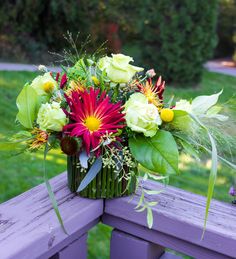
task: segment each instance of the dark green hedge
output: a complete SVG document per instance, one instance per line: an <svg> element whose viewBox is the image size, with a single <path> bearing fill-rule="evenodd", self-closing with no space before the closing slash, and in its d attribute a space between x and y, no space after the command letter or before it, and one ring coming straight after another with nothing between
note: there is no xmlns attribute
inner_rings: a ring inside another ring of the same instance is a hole
<svg viewBox="0 0 236 259"><path fill-rule="evenodd" d="M236 1L234 0L220 0L219 3L219 10L217 30L218 35L219 39L216 50L215 51L215 57L219 58L227 56L229 57L233 55L234 49L235 47L236 49L236 41L235 44L233 40L234 30L236 34Z"/></svg>
<svg viewBox="0 0 236 259"><path fill-rule="evenodd" d="M46 1L24 0L0 1L0 21L1 31L0 36L1 58L6 58L32 60L40 60L47 59L47 50L60 51L65 45L62 35L68 30L72 32L81 31L81 38L85 38L85 35L91 34L93 42L92 48L108 39L107 45L111 52L122 52L132 55L136 60L137 65L142 65L147 68L154 67L158 73L163 75L167 81L182 84L197 83L200 79L202 71L202 64L212 55L216 42L216 36L217 0L145 0L112 0L108 1L90 0L50 0Z"/></svg>

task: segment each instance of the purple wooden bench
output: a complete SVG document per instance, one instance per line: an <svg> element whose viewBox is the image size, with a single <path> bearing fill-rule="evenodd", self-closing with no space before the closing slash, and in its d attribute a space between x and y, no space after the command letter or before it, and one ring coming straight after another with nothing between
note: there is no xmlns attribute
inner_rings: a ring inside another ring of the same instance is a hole
<svg viewBox="0 0 236 259"><path fill-rule="evenodd" d="M138 213L134 211L140 193L138 192L130 202L130 197L104 201L84 199L70 193L67 187L66 173L64 173L50 180L51 181L68 234L63 233L53 210L44 184L38 186L0 205L0 259L31 259L38 258L43 259L47 258L54 259L85 259L87 254L86 240L88 231L101 220L105 224L113 227L111 242L111 259L153 259L159 258L164 259L181 258L173 254L164 251L167 247L198 259L236 258L236 208L232 205L216 201L212 202L207 228L204 239L201 239L205 207L205 198L171 187L167 187L164 192L154 197L153 195L147 198L159 201L154 210L154 224L151 230L147 228L145 213ZM149 181L145 185L145 189L160 189L164 187L156 182Z"/></svg>

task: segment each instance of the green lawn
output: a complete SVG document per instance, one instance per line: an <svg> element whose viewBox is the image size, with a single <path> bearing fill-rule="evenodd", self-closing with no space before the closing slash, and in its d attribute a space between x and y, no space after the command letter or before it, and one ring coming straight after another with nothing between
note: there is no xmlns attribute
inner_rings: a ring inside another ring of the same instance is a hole
<svg viewBox="0 0 236 259"><path fill-rule="evenodd" d="M0 203L21 193L42 182L43 182L42 173L42 166L43 156L41 152L36 154L26 154L8 159L1 158L0 163L1 182L0 183ZM29 72L6 72L0 71L0 88L1 92L0 107L0 117L1 121L0 132L0 137L10 135L12 131L17 131L14 123L17 110L15 104L16 97L26 81L33 79L36 74ZM205 72L202 82L196 88L184 89L175 89L167 86L167 95L175 94L182 98L190 98L202 94L209 94L218 92L224 87L224 93L220 101L224 102L236 92L236 78L215 73ZM174 185L199 194L206 195L209 170L209 160L201 165L189 159L189 157L182 157L181 164L182 173L181 177L175 177L171 179L170 184ZM101 224L92 229L89 236L89 258L103 259L108 258L109 248L110 228ZM216 185L214 197L218 199L230 202L227 192L233 180L235 173L230 169L220 166L219 173ZM65 156L58 151L49 153L47 166L49 175L53 176L58 174L66 169L66 165Z"/></svg>

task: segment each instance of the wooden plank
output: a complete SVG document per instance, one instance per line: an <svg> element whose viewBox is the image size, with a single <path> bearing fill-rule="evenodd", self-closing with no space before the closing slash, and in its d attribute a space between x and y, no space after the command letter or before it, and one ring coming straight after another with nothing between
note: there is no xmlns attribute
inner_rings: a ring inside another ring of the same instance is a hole
<svg viewBox="0 0 236 259"><path fill-rule="evenodd" d="M218 253L200 246L198 246L189 242L185 241L180 238L174 237L161 232L155 230L151 230L141 225L136 224L126 220L105 214L104 214L102 218L103 223L104 223L129 234L133 235L137 237L141 237L143 239L162 246L182 253L191 256L195 258L204 259L228 259L233 258L222 254Z"/></svg>
<svg viewBox="0 0 236 259"><path fill-rule="evenodd" d="M183 259L183 257L181 256L176 255L169 252L165 252L160 258L161 259Z"/></svg>
<svg viewBox="0 0 236 259"><path fill-rule="evenodd" d="M84 234L84 235L69 245L59 252L54 256L49 259L86 259L87 257L87 243L86 245L87 239L87 234Z"/></svg>
<svg viewBox="0 0 236 259"><path fill-rule="evenodd" d="M47 258L53 255L77 239L99 222L99 218L103 212L103 200L92 200L81 198L70 192L67 186L67 178L65 173L54 178L50 181L53 188L66 229L69 235L64 233L57 219L48 196L44 183L0 205L0 258L22 259L35 258Z"/></svg>
<svg viewBox="0 0 236 259"><path fill-rule="evenodd" d="M134 208L137 204L141 194L139 189L130 202L130 197L126 197L118 199L108 200L105 203L105 214L103 217L103 222L126 232L156 243L193 256L197 258L206 258L206 253L213 254L207 258L227 258L227 256L236 258L236 250L235 246L236 242L236 208L232 205L213 200L210 209L206 232L203 240L201 240L205 210L206 198L198 195L194 194L169 186L165 188L163 185L152 181L148 181L144 183L144 188L150 190L165 190L160 195L145 195L149 201L158 201L158 204L153 208L154 222L152 230L148 229L146 223L146 213L139 213L135 212ZM203 257L198 257L199 252Z"/></svg>
<svg viewBox="0 0 236 259"><path fill-rule="evenodd" d="M133 259L131 258L138 259L155 259L160 258L160 257L164 252L164 248L151 242L138 238L123 232L117 230L113 230L112 233L110 248L110 259Z"/></svg>

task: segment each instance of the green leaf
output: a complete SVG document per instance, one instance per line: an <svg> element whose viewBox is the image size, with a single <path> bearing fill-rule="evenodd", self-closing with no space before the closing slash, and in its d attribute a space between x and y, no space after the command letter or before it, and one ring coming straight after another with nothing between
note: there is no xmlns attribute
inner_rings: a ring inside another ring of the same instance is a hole
<svg viewBox="0 0 236 259"><path fill-rule="evenodd" d="M165 190L144 190L145 193L149 195L155 195L159 194Z"/></svg>
<svg viewBox="0 0 236 259"><path fill-rule="evenodd" d="M80 163L82 167L87 169L88 168L88 164L89 156L88 156L86 151L82 151L79 156Z"/></svg>
<svg viewBox="0 0 236 259"><path fill-rule="evenodd" d="M64 226L64 224L61 216L59 210L57 202L54 194L49 181L48 178L46 167L46 158L47 154L50 149L50 148L46 142L46 144L44 152L44 177L45 185L46 185L50 200L51 200L52 205L57 217L60 224L65 234L67 234L67 232Z"/></svg>
<svg viewBox="0 0 236 259"><path fill-rule="evenodd" d="M153 225L153 214L151 208L148 207L147 210L147 222L149 229L151 229Z"/></svg>
<svg viewBox="0 0 236 259"><path fill-rule="evenodd" d="M37 94L33 88L28 84L26 84L20 93L17 98L16 103L17 106L19 111L16 118L24 127L29 129L33 128L33 122L36 118L38 109L39 107L39 103Z"/></svg>
<svg viewBox="0 0 236 259"><path fill-rule="evenodd" d="M142 203L143 205L144 197L144 193L143 191L140 197L139 202L135 208L135 209L139 209L137 208L141 207Z"/></svg>
<svg viewBox="0 0 236 259"><path fill-rule="evenodd" d="M223 91L222 89L219 93L208 96L199 96L195 98L192 102L192 109L193 113L197 115L198 114L202 114L206 113L208 109L209 109L214 105L217 103L219 97Z"/></svg>
<svg viewBox="0 0 236 259"><path fill-rule="evenodd" d="M77 192L79 192L83 190L83 189L87 187L87 186L96 176L100 171L102 167L102 158L100 157L96 159L96 160L93 164L84 178L81 182L79 188L78 186Z"/></svg>
<svg viewBox="0 0 236 259"><path fill-rule="evenodd" d="M177 145L174 138L171 133L163 130L159 130L155 136L151 138L142 136L141 134L133 138L129 138L129 144L131 152L134 157L141 165L154 172L158 172L158 173L166 175L177 174L178 172L178 159L179 155Z"/></svg>
<svg viewBox="0 0 236 259"><path fill-rule="evenodd" d="M144 206L139 209L136 209L136 212L142 212L148 207Z"/></svg>
<svg viewBox="0 0 236 259"><path fill-rule="evenodd" d="M148 204L147 202L148 206L152 207L157 205L159 203L155 201L151 202L148 202Z"/></svg>

